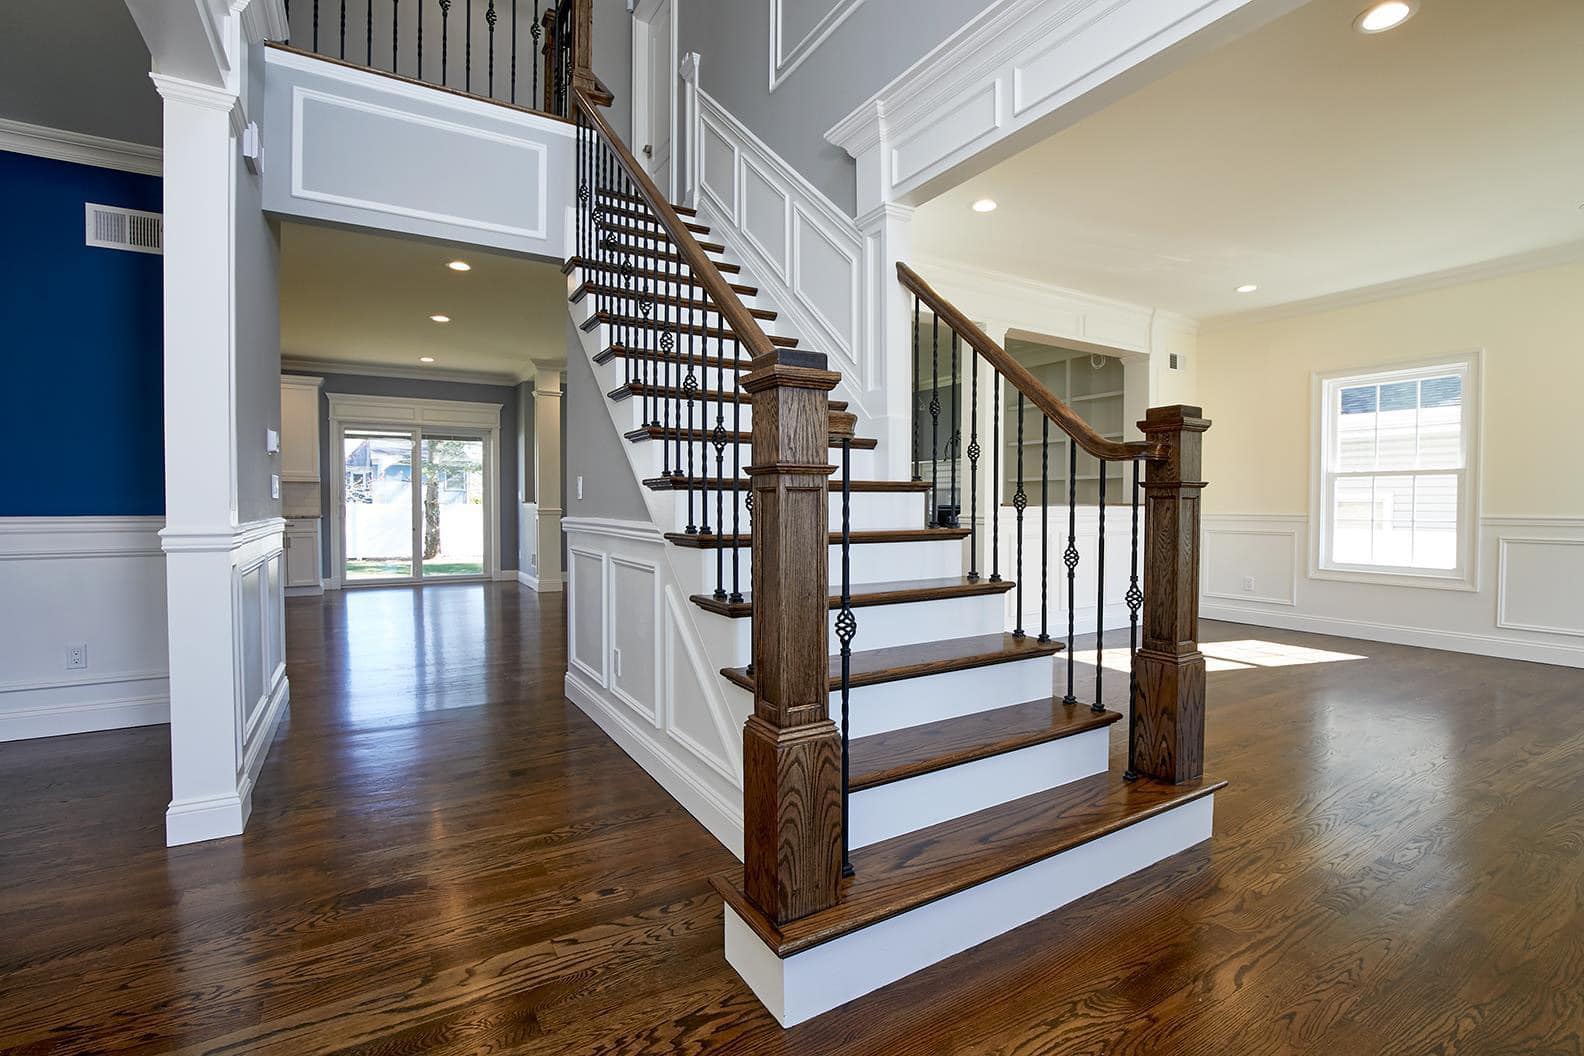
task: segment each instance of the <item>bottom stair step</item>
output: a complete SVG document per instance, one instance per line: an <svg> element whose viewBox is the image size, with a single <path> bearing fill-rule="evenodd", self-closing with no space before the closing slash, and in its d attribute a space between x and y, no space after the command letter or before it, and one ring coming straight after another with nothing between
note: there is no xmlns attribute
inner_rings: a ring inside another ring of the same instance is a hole
<svg viewBox="0 0 1584 1056"><path fill-rule="evenodd" d="M711 879L726 903L726 957L784 1027L801 1022L1052 911L1072 901L1210 837L1214 795L1226 782L1205 780L1173 786L1145 780L1127 783L1116 773L1107 771L853 851L854 876L842 881L837 905L777 927L745 897L740 871Z"/></svg>

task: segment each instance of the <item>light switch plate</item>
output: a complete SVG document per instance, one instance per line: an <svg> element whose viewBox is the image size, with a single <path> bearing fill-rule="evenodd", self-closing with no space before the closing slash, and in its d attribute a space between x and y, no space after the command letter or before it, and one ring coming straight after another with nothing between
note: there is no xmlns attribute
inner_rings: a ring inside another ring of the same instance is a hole
<svg viewBox="0 0 1584 1056"><path fill-rule="evenodd" d="M272 473L271 478L271 499L280 499L280 476Z"/></svg>
<svg viewBox="0 0 1584 1056"><path fill-rule="evenodd" d="M278 431L274 429L266 429L266 449L267 453L274 454L280 452L280 435Z"/></svg>

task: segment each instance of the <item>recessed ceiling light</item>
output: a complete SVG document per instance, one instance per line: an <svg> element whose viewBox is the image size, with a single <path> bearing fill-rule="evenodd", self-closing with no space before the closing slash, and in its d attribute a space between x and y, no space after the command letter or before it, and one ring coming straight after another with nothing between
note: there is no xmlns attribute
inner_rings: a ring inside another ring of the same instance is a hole
<svg viewBox="0 0 1584 1056"><path fill-rule="evenodd" d="M453 271L464 272L471 270L471 265L464 261L460 260L452 260L446 266Z"/></svg>
<svg viewBox="0 0 1584 1056"><path fill-rule="evenodd" d="M1415 13L1418 5L1417 0L1385 0L1370 6L1355 19L1354 26L1360 33L1373 34L1384 32L1399 26Z"/></svg>
<svg viewBox="0 0 1584 1056"><path fill-rule="evenodd" d="M434 357L430 356L419 356L419 361L426 364L435 362Z"/></svg>
<svg viewBox="0 0 1584 1056"><path fill-rule="evenodd" d="M1240 294L1246 294L1254 292L1258 290L1258 286L1255 284L1244 284L1237 287L1235 291Z"/></svg>
<svg viewBox="0 0 1584 1056"><path fill-rule="evenodd" d="M447 323L451 321L451 319L448 315L440 314L434 314L429 317L433 322L440 323Z"/></svg>
<svg viewBox="0 0 1584 1056"><path fill-rule="evenodd" d="M986 213L994 211L997 207L997 203L993 200L988 198L984 198L975 201L972 206L973 210L980 213Z"/></svg>

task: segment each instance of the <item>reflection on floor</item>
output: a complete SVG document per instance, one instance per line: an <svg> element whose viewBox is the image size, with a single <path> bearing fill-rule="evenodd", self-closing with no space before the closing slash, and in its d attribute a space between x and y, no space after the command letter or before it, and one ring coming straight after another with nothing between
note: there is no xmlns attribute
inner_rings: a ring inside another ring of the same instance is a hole
<svg viewBox="0 0 1584 1056"><path fill-rule="evenodd" d="M292 710L266 764L245 838L166 851L162 813L169 795L167 731L153 728L0 745L0 1050L30 1053L444 1054L727 1053L743 1056L1086 1053L1271 1054L1578 1053L1584 1046L1584 854L1579 854L1584 780L1579 671L1243 626L1206 624L1206 652L1230 666L1209 673L1208 765L1232 784L1218 796L1215 840L822 1018L783 1034L723 961L721 908L706 879L736 862L563 697L565 622L560 595L536 596L511 583L343 591L287 603ZM1125 707L1127 677L1107 671L1102 696ZM1080 697L1092 691L1094 666L1073 666Z"/></svg>

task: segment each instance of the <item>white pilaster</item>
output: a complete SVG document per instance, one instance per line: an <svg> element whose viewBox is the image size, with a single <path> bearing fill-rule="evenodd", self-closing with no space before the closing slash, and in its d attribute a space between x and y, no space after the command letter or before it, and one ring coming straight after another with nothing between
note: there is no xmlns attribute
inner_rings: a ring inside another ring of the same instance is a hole
<svg viewBox="0 0 1584 1056"><path fill-rule="evenodd" d="M562 393L559 371L539 369L535 374L533 394L534 404L533 461L536 498L534 515L538 521L533 554L536 589L542 592L561 590L563 581L561 560L562 550L560 521L563 514L561 452Z"/></svg>
<svg viewBox="0 0 1584 1056"><path fill-rule="evenodd" d="M862 236L866 312L866 341L880 369L876 372L883 397L874 408L883 474L891 480L911 477L911 325L911 299L899 282L896 263L909 260L913 208L883 201L860 215L857 222Z"/></svg>

